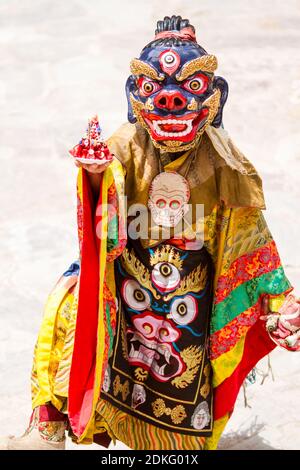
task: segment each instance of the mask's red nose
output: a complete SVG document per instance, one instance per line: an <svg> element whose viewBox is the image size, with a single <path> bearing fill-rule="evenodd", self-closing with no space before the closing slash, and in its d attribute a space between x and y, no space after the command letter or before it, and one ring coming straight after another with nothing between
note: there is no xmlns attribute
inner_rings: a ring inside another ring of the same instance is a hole
<svg viewBox="0 0 300 470"><path fill-rule="evenodd" d="M154 101L154 105L158 108L171 111L174 110L182 110L186 105L187 101L185 97L178 91L174 91L162 90L161 91L155 98Z"/></svg>

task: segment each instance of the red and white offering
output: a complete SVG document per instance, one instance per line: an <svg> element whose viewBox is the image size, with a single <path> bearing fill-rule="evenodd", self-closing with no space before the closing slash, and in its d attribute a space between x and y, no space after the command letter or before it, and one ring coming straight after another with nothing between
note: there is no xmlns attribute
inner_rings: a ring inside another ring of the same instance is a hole
<svg viewBox="0 0 300 470"><path fill-rule="evenodd" d="M79 143L68 152L75 158L75 160L85 164L100 164L108 162L112 160L113 156L110 152L105 142L101 138L101 130L98 119L97 115L88 120L88 127L85 133Z"/></svg>

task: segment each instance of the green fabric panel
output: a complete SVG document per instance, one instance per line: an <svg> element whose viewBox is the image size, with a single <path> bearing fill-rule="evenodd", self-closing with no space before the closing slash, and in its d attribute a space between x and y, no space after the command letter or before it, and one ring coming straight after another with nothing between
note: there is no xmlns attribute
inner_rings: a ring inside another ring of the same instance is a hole
<svg viewBox="0 0 300 470"><path fill-rule="evenodd" d="M106 325L109 337L109 349L108 356L109 358L112 352L113 342L114 336L113 331L111 326L110 309L108 302L106 305Z"/></svg>
<svg viewBox="0 0 300 470"><path fill-rule="evenodd" d="M291 287L290 281L286 278L282 265L280 267L270 272L245 282L236 288L221 302L215 305L214 304L211 321L211 334L212 334L221 329L239 315L254 305L255 305L261 294L268 294L277 295L281 294Z"/></svg>
<svg viewBox="0 0 300 470"><path fill-rule="evenodd" d="M118 228L119 230L118 223L118 216L116 215L109 221L108 226L107 246L107 249L108 253L110 252L118 245L119 241L118 236L119 235Z"/></svg>

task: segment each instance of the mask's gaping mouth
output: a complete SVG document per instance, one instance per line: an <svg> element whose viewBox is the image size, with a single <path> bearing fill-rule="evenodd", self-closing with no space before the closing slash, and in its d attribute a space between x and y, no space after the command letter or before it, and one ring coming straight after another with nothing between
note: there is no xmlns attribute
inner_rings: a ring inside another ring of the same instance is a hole
<svg viewBox="0 0 300 470"><path fill-rule="evenodd" d="M188 134L192 131L192 119L188 120L182 120L179 124L177 119L170 119L166 120L161 120L153 121L153 126L156 133L161 136L173 137L178 136L184 136Z"/></svg>
<svg viewBox="0 0 300 470"><path fill-rule="evenodd" d="M208 108L202 108L200 113L193 113L187 114L181 117L175 117L171 115L162 118L161 116L153 113L148 113L143 110L141 113L145 122L150 129L153 139L158 141L171 140L175 140L184 142L188 142L193 140L199 128L203 126L205 122L209 112Z"/></svg>

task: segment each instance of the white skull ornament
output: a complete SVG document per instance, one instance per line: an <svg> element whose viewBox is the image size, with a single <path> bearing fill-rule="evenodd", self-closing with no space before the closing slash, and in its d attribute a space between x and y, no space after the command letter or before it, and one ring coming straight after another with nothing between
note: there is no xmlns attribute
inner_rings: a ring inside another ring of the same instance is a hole
<svg viewBox="0 0 300 470"><path fill-rule="evenodd" d="M157 225L165 227L175 227L188 211L188 202L190 198L190 192L188 183L184 177L175 172L163 172L156 176L152 182L149 191L149 195L148 206L151 212L153 220Z"/></svg>

